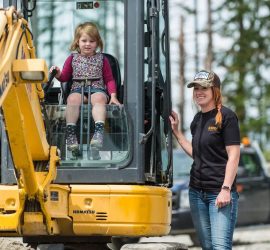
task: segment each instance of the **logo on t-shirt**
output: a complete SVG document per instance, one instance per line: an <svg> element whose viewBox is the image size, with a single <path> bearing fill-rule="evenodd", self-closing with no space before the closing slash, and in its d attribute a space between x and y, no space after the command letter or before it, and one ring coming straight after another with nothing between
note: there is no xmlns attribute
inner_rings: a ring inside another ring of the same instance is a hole
<svg viewBox="0 0 270 250"><path fill-rule="evenodd" d="M210 125L208 128L209 133L210 132L214 132L218 131L218 127L214 125Z"/></svg>

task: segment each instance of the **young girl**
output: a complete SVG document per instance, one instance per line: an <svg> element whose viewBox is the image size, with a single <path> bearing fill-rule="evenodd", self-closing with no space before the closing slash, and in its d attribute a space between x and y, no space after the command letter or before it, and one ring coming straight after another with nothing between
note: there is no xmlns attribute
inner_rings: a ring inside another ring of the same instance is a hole
<svg viewBox="0 0 270 250"><path fill-rule="evenodd" d="M98 47L102 52L103 48L103 44L98 30L95 24L90 22L85 22L85 23L78 25L75 30L74 39L70 48L71 51L77 51L77 53L72 53L65 61L62 71L56 66L52 66L50 70L56 69L57 71L56 78L61 82L66 82L72 79L73 83L72 83L70 95L68 97L67 102L66 117L67 129L66 133L67 137L67 149L73 152L78 152L79 147L76 135L76 125L79 115L81 100L81 90L83 82L77 80L79 79L94 79L96 80L87 81L87 85L84 89L84 101L87 102L88 90L90 86L91 93L92 115L95 122L95 129L94 134L90 143L91 146L98 149L102 147L103 143L103 137L105 118L106 114L105 105L109 100L109 104L120 104L117 98L116 91L116 86L108 59L101 53L97 51Z"/></svg>

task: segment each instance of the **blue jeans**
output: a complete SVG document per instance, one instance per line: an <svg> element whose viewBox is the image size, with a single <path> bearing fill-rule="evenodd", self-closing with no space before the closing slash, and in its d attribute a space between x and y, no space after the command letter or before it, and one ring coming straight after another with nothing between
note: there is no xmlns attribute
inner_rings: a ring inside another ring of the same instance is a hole
<svg viewBox="0 0 270 250"><path fill-rule="evenodd" d="M235 226L237 218L238 206L238 193L234 191L231 192L231 203L225 207L219 208L215 206L215 200L219 193L201 191L191 188L189 190L189 196L192 219L203 250L231 250L232 248L233 233Z"/></svg>

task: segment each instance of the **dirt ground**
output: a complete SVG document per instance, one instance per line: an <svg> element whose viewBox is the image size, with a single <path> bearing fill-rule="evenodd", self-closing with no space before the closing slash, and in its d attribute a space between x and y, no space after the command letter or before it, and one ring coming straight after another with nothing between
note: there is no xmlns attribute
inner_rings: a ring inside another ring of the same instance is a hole
<svg viewBox="0 0 270 250"><path fill-rule="evenodd" d="M20 238L0 238L0 250L29 250L32 248L24 246L23 243L22 243Z"/></svg>
<svg viewBox="0 0 270 250"><path fill-rule="evenodd" d="M261 226L257 226L241 228L236 229L234 235L234 241L233 250L270 250L270 225L263 225ZM188 235L178 235L176 236L169 236L149 238L144 238L143 241L159 241L180 242L187 245L189 250L199 250L202 248L193 246L192 242L189 237Z"/></svg>
<svg viewBox="0 0 270 250"><path fill-rule="evenodd" d="M233 250L270 250L270 225L263 225L261 226L246 227L244 228L236 229L234 236L234 243ZM170 236L158 237L144 238L140 241L147 242L179 242L188 245L189 250L197 250L202 249L193 245L188 235L178 235L176 236ZM21 238L0 238L0 250L31 250L31 248L26 246L22 243Z"/></svg>

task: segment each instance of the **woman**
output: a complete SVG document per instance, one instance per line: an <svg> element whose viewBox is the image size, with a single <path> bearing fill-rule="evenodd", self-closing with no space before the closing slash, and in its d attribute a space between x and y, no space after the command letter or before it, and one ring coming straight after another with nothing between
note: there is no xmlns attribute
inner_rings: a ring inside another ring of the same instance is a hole
<svg viewBox="0 0 270 250"><path fill-rule="evenodd" d="M170 119L173 132L183 150L194 159L190 175L189 196L192 218L203 250L214 249L220 250L225 249L232 249L232 241L235 224L237 219L238 201L238 194L236 191L236 176L240 154L240 135L237 115L228 108L222 105L222 99L220 87L220 79L215 73L202 70L195 75L194 80L187 84L188 88L194 87L193 92L193 99L200 108L202 110L196 114L190 126L192 137L192 142L188 141L178 128L179 126L179 120L176 113L172 112Z"/></svg>

